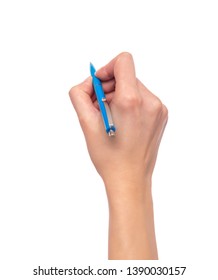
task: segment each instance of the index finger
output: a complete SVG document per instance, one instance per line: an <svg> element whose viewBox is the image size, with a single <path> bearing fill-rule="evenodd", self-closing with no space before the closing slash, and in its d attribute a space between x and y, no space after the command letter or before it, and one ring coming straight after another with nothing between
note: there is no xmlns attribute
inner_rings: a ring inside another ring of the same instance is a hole
<svg viewBox="0 0 218 280"><path fill-rule="evenodd" d="M127 52L125 52L120 54L108 63L108 64L101 68L96 72L96 75L100 80L105 81L115 78L116 82L116 88L123 88L123 86L128 87L136 87L136 81L135 68L133 58L131 54Z"/></svg>

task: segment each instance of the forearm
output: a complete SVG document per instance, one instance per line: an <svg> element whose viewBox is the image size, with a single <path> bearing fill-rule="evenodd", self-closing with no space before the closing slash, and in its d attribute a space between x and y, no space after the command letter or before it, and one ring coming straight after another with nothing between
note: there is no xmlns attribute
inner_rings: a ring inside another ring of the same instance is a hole
<svg viewBox="0 0 218 280"><path fill-rule="evenodd" d="M144 190L137 192L131 190L127 182L124 193L123 188L116 184L116 191L117 189L116 197L111 198L111 193L108 194L109 200L109 216L110 214L109 223L109 259L156 259L158 258L155 234L154 225L153 207L151 189L151 185L141 186L137 189Z"/></svg>

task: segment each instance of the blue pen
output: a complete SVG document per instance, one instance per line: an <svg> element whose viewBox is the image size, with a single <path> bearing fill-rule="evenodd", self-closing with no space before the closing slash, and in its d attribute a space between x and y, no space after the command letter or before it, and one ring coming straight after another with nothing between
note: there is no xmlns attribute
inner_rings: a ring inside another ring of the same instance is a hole
<svg viewBox="0 0 218 280"><path fill-rule="evenodd" d="M92 77L92 81L95 92L99 106L103 120L106 132L109 136L115 136L115 133L116 129L113 123L113 122L110 109L105 96L100 79L98 79L95 75L96 70L95 69L91 62L90 64L90 72Z"/></svg>

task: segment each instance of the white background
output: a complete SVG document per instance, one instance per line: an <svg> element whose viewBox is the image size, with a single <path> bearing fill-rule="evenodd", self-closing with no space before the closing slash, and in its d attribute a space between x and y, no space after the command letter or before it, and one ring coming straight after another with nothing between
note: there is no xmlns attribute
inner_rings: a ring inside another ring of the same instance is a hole
<svg viewBox="0 0 218 280"><path fill-rule="evenodd" d="M159 264L182 266L188 265L187 279L193 279L194 275L213 275L213 262L217 257L218 246L217 241L218 232L217 227L217 193L218 181L217 177L218 139L217 127L218 61L218 15L217 1L114 1L86 0L74 1L0 1L0 216L0 247L2 279L32 279L32 269L40 265L46 267L54 266L67 267L78 264L86 266L92 263L107 265L107 246L108 212L106 196L102 182L89 159L82 133L68 95L69 89L89 76L89 64L91 60L98 69L122 51L128 51L133 54L138 78L167 105L169 112L169 121L161 145L153 180L153 189L156 231L160 260Z"/></svg>

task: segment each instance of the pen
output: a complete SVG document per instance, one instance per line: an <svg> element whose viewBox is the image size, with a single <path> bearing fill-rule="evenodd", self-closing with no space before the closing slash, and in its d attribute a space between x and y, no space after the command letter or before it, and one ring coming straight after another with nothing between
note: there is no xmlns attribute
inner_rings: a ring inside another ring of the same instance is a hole
<svg viewBox="0 0 218 280"><path fill-rule="evenodd" d="M92 81L95 92L99 106L102 117L104 124L106 132L109 136L115 136L115 133L116 129L113 123L113 121L110 109L108 104L103 90L101 81L95 75L96 70L95 69L92 63L90 63L90 72L92 77Z"/></svg>

